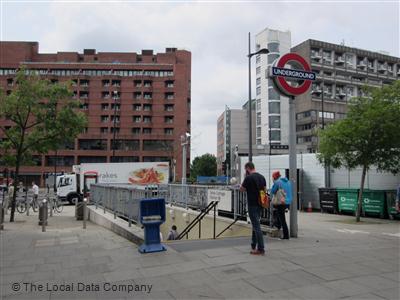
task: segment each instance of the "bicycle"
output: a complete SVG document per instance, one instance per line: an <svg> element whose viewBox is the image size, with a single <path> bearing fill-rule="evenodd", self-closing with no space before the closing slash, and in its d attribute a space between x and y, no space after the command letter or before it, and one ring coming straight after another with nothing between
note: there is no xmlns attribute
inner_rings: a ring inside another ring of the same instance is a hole
<svg viewBox="0 0 400 300"><path fill-rule="evenodd" d="M63 211L63 207L64 205L62 201L57 197L53 197L51 201L52 201L52 208L54 212L61 213Z"/></svg>

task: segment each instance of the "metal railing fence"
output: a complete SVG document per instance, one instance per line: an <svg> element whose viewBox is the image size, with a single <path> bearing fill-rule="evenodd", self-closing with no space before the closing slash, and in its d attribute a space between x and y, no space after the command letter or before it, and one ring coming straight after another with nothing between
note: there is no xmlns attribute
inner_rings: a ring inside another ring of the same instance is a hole
<svg viewBox="0 0 400 300"><path fill-rule="evenodd" d="M164 198L166 203L181 207L194 209L202 211L206 208L209 203L208 195L210 189L216 189L231 192L231 211L225 211L219 210L220 214L234 219L247 220L247 197L245 192L240 192L238 188L234 188L226 186L220 186L190 185L173 184L149 186L145 188L140 188L129 185L119 185L91 184L91 203L97 207L102 207L104 211L109 210L114 214L114 218L118 217L122 217L128 220L130 226L132 222L137 223L139 218L139 205L140 199L157 197ZM264 225L270 225L272 217L272 209L263 209L261 216L261 223Z"/></svg>

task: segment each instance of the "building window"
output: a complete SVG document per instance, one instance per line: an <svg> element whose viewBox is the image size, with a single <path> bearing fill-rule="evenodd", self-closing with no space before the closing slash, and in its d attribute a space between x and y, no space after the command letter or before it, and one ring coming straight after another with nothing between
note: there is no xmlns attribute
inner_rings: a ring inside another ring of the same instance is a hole
<svg viewBox="0 0 400 300"><path fill-rule="evenodd" d="M268 64L272 64L275 60L279 58L281 56L278 54L268 54Z"/></svg>
<svg viewBox="0 0 400 300"><path fill-rule="evenodd" d="M134 92L133 96L135 100L141 99L141 92Z"/></svg>
<svg viewBox="0 0 400 300"><path fill-rule="evenodd" d="M139 157L137 156L113 156L115 157L111 157L111 161L114 162L139 162Z"/></svg>
<svg viewBox="0 0 400 300"><path fill-rule="evenodd" d="M138 140L128 140L118 139L116 140L115 141L115 150L129 151L132 150L140 150L140 141Z"/></svg>
<svg viewBox="0 0 400 300"><path fill-rule="evenodd" d="M82 99L88 99L89 95L89 92L84 91L80 91L79 94L79 98Z"/></svg>
<svg viewBox="0 0 400 300"><path fill-rule="evenodd" d="M280 100L280 94L273 88L269 88L268 91L268 99L271 100Z"/></svg>
<svg viewBox="0 0 400 300"><path fill-rule="evenodd" d="M141 109L141 104L134 104L133 106L133 110L136 111L140 111Z"/></svg>
<svg viewBox="0 0 400 300"><path fill-rule="evenodd" d="M332 112L328 112L324 111L324 115L323 113L325 119L333 119L335 118L335 114ZM319 118L322 118L322 111L319 111Z"/></svg>
<svg viewBox="0 0 400 300"><path fill-rule="evenodd" d="M346 116L346 114L344 113L336 113L336 119L339 120L344 119Z"/></svg>
<svg viewBox="0 0 400 300"><path fill-rule="evenodd" d="M136 123L140 123L141 121L141 116L133 116L133 122Z"/></svg>
<svg viewBox="0 0 400 300"><path fill-rule="evenodd" d="M280 128L280 116L269 116L269 127L272 128Z"/></svg>
<svg viewBox="0 0 400 300"><path fill-rule="evenodd" d="M158 151L156 150L163 151L169 151L173 150L173 141L169 140L143 140L143 150L146 151Z"/></svg>
<svg viewBox="0 0 400 300"><path fill-rule="evenodd" d="M271 53L275 52L279 53L280 51L279 46L280 46L279 42L271 42L269 43L268 43L267 47L270 52Z"/></svg>
<svg viewBox="0 0 400 300"><path fill-rule="evenodd" d="M143 128L143 134L151 134L152 132L152 128Z"/></svg>
<svg viewBox="0 0 400 300"><path fill-rule="evenodd" d="M100 133L105 134L109 133L108 132L108 127L101 127L100 129Z"/></svg>
<svg viewBox="0 0 400 300"><path fill-rule="evenodd" d="M256 130L256 136L257 138L261 137L261 127L257 127Z"/></svg>
<svg viewBox="0 0 400 300"><path fill-rule="evenodd" d="M141 129L138 127L134 128L132 128L132 134L135 134L136 135L141 133Z"/></svg>
<svg viewBox="0 0 400 300"><path fill-rule="evenodd" d="M140 80L134 80L134 87L141 87L142 85L142 81Z"/></svg>
<svg viewBox="0 0 400 300"><path fill-rule="evenodd" d="M74 163L74 157L72 156L46 156L45 159L45 165L48 166L54 166L55 164L58 166L72 166Z"/></svg>
<svg viewBox="0 0 400 300"><path fill-rule="evenodd" d="M105 87L109 87L110 85L110 80L102 80L102 86Z"/></svg>
<svg viewBox="0 0 400 300"><path fill-rule="evenodd" d="M164 128L164 134L167 135L173 135L173 128Z"/></svg>
<svg viewBox="0 0 400 300"><path fill-rule="evenodd" d="M152 85L152 81L145 80L144 83L144 87L151 87Z"/></svg>
<svg viewBox="0 0 400 300"><path fill-rule="evenodd" d="M261 99L257 99L256 102L256 110L259 111L261 110Z"/></svg>
<svg viewBox="0 0 400 300"><path fill-rule="evenodd" d="M278 130L271 130L269 131L270 133L270 139L268 140L273 141L280 141L281 139L281 132Z"/></svg>
<svg viewBox="0 0 400 300"><path fill-rule="evenodd" d="M280 112L280 102L269 102L268 104L269 110L269 114L279 114Z"/></svg>
<svg viewBox="0 0 400 300"><path fill-rule="evenodd" d="M103 99L107 99L110 98L110 92L102 92L102 97Z"/></svg>
<svg viewBox="0 0 400 300"><path fill-rule="evenodd" d="M173 111L174 109L174 105L172 104L168 104L164 105L164 110L167 111Z"/></svg>
<svg viewBox="0 0 400 300"><path fill-rule="evenodd" d="M109 109L109 104L107 103L102 103L101 106L101 110L104 110L102 111L107 110Z"/></svg>
<svg viewBox="0 0 400 300"><path fill-rule="evenodd" d="M120 87L121 83L121 81L119 80L112 80L112 86L115 87Z"/></svg>
<svg viewBox="0 0 400 300"><path fill-rule="evenodd" d="M168 88L173 88L174 86L174 81L165 81L165 87Z"/></svg>
<svg viewBox="0 0 400 300"><path fill-rule="evenodd" d="M168 124L172 124L174 120L174 117L172 116L165 116L164 118L164 122Z"/></svg>
<svg viewBox="0 0 400 300"><path fill-rule="evenodd" d="M256 121L256 125L259 126L261 125L261 112L258 112L257 114Z"/></svg>
<svg viewBox="0 0 400 300"><path fill-rule="evenodd" d="M260 95L261 93L261 88L259 85L256 89L256 95Z"/></svg>
<svg viewBox="0 0 400 300"><path fill-rule="evenodd" d="M81 109L84 110L88 110L89 108L89 104L87 103L81 103L80 106Z"/></svg>
<svg viewBox="0 0 400 300"><path fill-rule="evenodd" d="M152 98L152 93L150 92L145 92L143 96L143 98L147 100L151 100Z"/></svg>
<svg viewBox="0 0 400 300"><path fill-rule="evenodd" d="M111 104L111 109L114 110L114 108L118 111L120 111L120 104Z"/></svg>
<svg viewBox="0 0 400 300"><path fill-rule="evenodd" d="M152 121L152 117L150 116L143 116L143 122L146 123L151 123Z"/></svg>
<svg viewBox="0 0 400 300"><path fill-rule="evenodd" d="M107 157L105 156L78 156L78 164L85 163L103 163L107 162Z"/></svg>
<svg viewBox="0 0 400 300"><path fill-rule="evenodd" d="M80 82L80 86L83 87L88 87L89 85L89 80L87 80L81 79Z"/></svg>
<svg viewBox="0 0 400 300"><path fill-rule="evenodd" d="M151 111L152 109L152 105L150 104L144 104L143 106L143 110L146 111Z"/></svg>
<svg viewBox="0 0 400 300"><path fill-rule="evenodd" d="M105 115L101 116L101 122L104 123L108 122L109 120L109 116L108 115Z"/></svg>
<svg viewBox="0 0 400 300"><path fill-rule="evenodd" d="M118 127L113 128L115 127L111 127L111 129L110 127L111 133L115 133L113 132L118 133L120 132L120 128Z"/></svg>
<svg viewBox="0 0 400 300"><path fill-rule="evenodd" d="M107 140L103 139L79 139L78 142L78 150L107 150Z"/></svg>
<svg viewBox="0 0 400 300"><path fill-rule="evenodd" d="M165 93L165 99L168 100L173 100L174 98L174 93Z"/></svg>
<svg viewBox="0 0 400 300"><path fill-rule="evenodd" d="M256 80L256 85L260 85L261 83L261 79L259 76Z"/></svg>
<svg viewBox="0 0 400 300"><path fill-rule="evenodd" d="M114 122L114 118L115 118L115 122L118 123L120 122L120 116L114 116L116 117L112 116L111 117L111 121Z"/></svg>
<svg viewBox="0 0 400 300"><path fill-rule="evenodd" d="M256 64L259 64L261 61L261 56L259 53L256 57Z"/></svg>
<svg viewBox="0 0 400 300"><path fill-rule="evenodd" d="M258 76L261 72L261 67L257 67L256 69L256 73Z"/></svg>

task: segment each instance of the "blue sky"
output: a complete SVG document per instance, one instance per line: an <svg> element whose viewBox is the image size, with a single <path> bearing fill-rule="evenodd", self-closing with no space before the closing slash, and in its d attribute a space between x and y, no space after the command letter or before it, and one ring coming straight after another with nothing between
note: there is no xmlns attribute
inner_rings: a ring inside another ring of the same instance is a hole
<svg viewBox="0 0 400 300"><path fill-rule="evenodd" d="M334 43L344 43L349 46L375 51L382 50L399 57L399 1L300 1L204 2L200 1L194 2L72 1L8 1L0 0L1 14L0 40L12 40L39 41L40 52L73 51L81 52L85 48L94 48L98 51L124 51L139 52L143 49L152 49L162 52L167 47L176 47L192 51L192 158L203 153L216 153L216 125L217 119L227 105L233 108L240 107L247 97L247 33L251 32L252 36L267 27L282 30L290 30L292 35L292 46L311 38Z"/></svg>

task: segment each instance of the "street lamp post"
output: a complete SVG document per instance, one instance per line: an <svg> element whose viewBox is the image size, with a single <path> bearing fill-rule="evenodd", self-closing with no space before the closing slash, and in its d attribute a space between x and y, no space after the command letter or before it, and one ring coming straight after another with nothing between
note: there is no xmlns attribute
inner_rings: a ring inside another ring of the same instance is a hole
<svg viewBox="0 0 400 300"><path fill-rule="evenodd" d="M250 163L252 160L252 113L252 109L251 86L251 57L255 55L262 54L268 54L269 50L266 48L259 49L259 50L253 53L251 53L251 40L250 31L248 34L248 79L249 89L248 110L248 121L249 131L248 129L249 137L248 135L249 141L249 153L248 155Z"/></svg>
<svg viewBox="0 0 400 300"><path fill-rule="evenodd" d="M190 140L190 134L186 132L185 134L181 136L182 154L182 181L181 179L182 185L185 185L187 180L186 179L186 163L187 157L186 159L187 153L187 145L189 144Z"/></svg>

